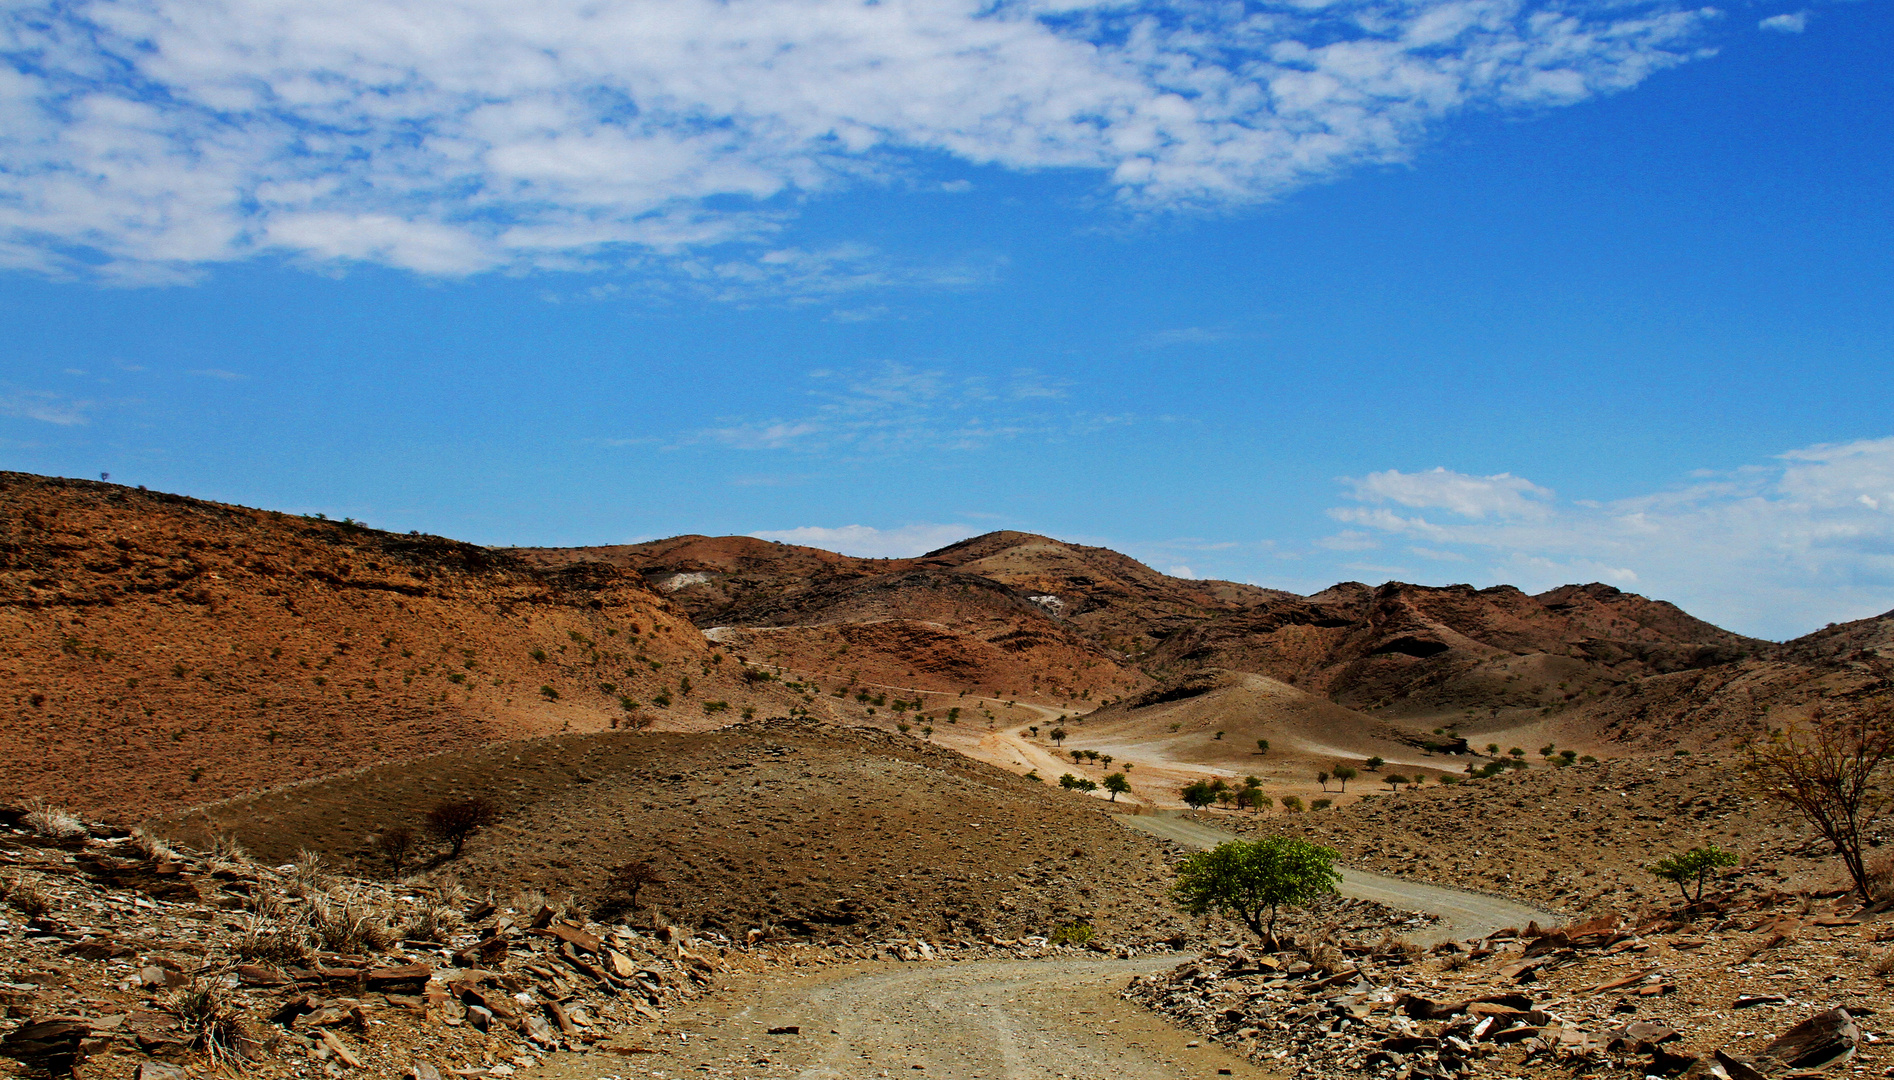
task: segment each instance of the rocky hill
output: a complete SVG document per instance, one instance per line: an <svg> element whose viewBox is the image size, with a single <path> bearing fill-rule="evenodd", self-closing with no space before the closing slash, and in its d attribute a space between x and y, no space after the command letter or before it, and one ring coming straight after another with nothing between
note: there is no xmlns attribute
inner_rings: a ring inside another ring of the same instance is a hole
<svg viewBox="0 0 1894 1080"><path fill-rule="evenodd" d="M0 473L0 701L8 711L9 753L0 759L0 789L52 799L84 812L130 816L431 751L563 730L597 730L662 717L672 727L721 725L749 708L781 713L799 702L777 683L752 681L637 573L576 560L551 569L468 543L218 504L107 484Z"/></svg>

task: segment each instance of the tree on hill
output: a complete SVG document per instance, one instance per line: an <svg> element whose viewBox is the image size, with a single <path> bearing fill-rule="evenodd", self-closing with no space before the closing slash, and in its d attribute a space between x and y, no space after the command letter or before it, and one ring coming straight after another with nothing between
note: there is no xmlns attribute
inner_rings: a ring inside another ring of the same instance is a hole
<svg viewBox="0 0 1894 1080"><path fill-rule="evenodd" d="M1345 794L1347 781L1357 778L1359 772L1351 766L1341 765L1334 768L1333 775L1340 783L1340 790Z"/></svg>
<svg viewBox="0 0 1894 1080"><path fill-rule="evenodd" d="M404 865L413 854L417 837L414 829L405 825L384 830L377 838L376 845L380 852L390 861L393 875L396 879L400 878Z"/></svg>
<svg viewBox="0 0 1894 1080"><path fill-rule="evenodd" d="M666 880L658 874L654 867L646 860L635 860L620 865L612 871L609 882L614 893L624 896L627 909L636 909L641 891L647 887L653 887L665 884Z"/></svg>
<svg viewBox="0 0 1894 1080"><path fill-rule="evenodd" d="M1260 737L1256 742L1259 754L1266 756L1269 750L1269 741Z"/></svg>
<svg viewBox="0 0 1894 1080"><path fill-rule="evenodd" d="M1084 754L1082 750L1075 749L1069 752L1075 765L1081 764L1084 759Z"/></svg>
<svg viewBox="0 0 1894 1080"><path fill-rule="evenodd" d="M1717 869L1737 865L1741 860L1733 853L1724 851L1713 843L1668 856L1647 868L1653 875L1677 884L1685 903L1700 902L1706 879ZM1694 896L1688 888L1693 880L1695 885Z"/></svg>
<svg viewBox="0 0 1894 1080"><path fill-rule="evenodd" d="M1788 804L1819 830L1843 861L1863 903L1872 903L1877 897L1864 860L1862 826L1888 807L1894 795L1886 781L1894 766L1894 704L1885 698L1875 702L1850 706L1833 713L1817 708L1805 722L1793 722L1744 747L1744 770L1769 798Z"/></svg>
<svg viewBox="0 0 1894 1080"><path fill-rule="evenodd" d="M1377 755L1369 757L1364 763L1364 768L1370 771L1377 771L1385 764L1385 760Z"/></svg>
<svg viewBox="0 0 1894 1080"><path fill-rule="evenodd" d="M1277 947L1274 930L1280 907L1305 904L1334 890L1341 876L1333 867L1340 854L1335 850L1295 838L1277 836L1251 842L1231 841L1188 857L1180 867L1172 895L1182 910L1194 915L1216 912L1241 920L1271 948Z"/></svg>
<svg viewBox="0 0 1894 1080"><path fill-rule="evenodd" d="M1326 771L1317 771L1316 777L1323 791L1326 792L1326 786L1330 778L1330 774Z"/></svg>
<svg viewBox="0 0 1894 1080"><path fill-rule="evenodd" d="M492 802L482 796L458 800L447 800L437 804L425 817L430 832L451 844L451 857L459 857L465 843L474 833L498 820L498 811Z"/></svg>
<svg viewBox="0 0 1894 1080"><path fill-rule="evenodd" d="M1049 736L1055 743L1055 745L1062 745L1063 740L1067 737L1067 733L1063 727L1055 727L1049 732Z"/></svg>
<svg viewBox="0 0 1894 1080"><path fill-rule="evenodd" d="M1111 774L1105 777L1103 782L1105 788L1110 794L1110 801L1114 802L1119 794L1130 793L1131 787L1125 775L1121 772Z"/></svg>
<svg viewBox="0 0 1894 1080"><path fill-rule="evenodd" d="M1389 785L1391 791L1397 789L1401 786L1409 782L1408 778L1404 775L1396 773L1391 773L1383 776L1383 782Z"/></svg>

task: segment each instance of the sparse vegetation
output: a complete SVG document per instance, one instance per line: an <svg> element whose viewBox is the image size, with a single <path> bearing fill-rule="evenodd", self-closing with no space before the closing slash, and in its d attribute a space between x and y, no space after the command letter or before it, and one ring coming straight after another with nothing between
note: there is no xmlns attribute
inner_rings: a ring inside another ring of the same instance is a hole
<svg viewBox="0 0 1894 1080"><path fill-rule="evenodd" d="M260 1056L263 1048L262 1042L243 1013L240 1006L219 981L195 977L187 984L165 995L160 1001L161 1007L177 1018L182 1028L190 1037L191 1045L205 1053L215 1068L242 1068Z"/></svg>
<svg viewBox="0 0 1894 1080"><path fill-rule="evenodd" d="M1333 771L1333 776L1340 784L1340 791L1345 794L1347 782L1358 777L1359 773L1355 768L1345 765L1337 765Z"/></svg>
<svg viewBox="0 0 1894 1080"><path fill-rule="evenodd" d="M11 877L0 881L0 899L29 919L43 918L53 910L52 898L36 883L16 874Z"/></svg>
<svg viewBox="0 0 1894 1080"><path fill-rule="evenodd" d="M1065 945L1084 946L1095 938L1095 928L1082 921L1076 921L1055 927L1048 936L1048 941L1054 945Z"/></svg>
<svg viewBox="0 0 1894 1080"><path fill-rule="evenodd" d="M56 840L71 840L86 836L87 830L79 818L62 808L52 806L39 799L29 801L29 810L21 819L21 823L37 835Z"/></svg>
<svg viewBox="0 0 1894 1080"><path fill-rule="evenodd" d="M648 860L638 859L621 864L611 872L609 883L613 900L622 898L626 910L636 911L642 890L658 887L668 883Z"/></svg>
<svg viewBox="0 0 1894 1080"><path fill-rule="evenodd" d="M1109 774L1104 778L1103 785L1110 794L1110 801L1115 802L1118 795L1131 792L1131 786L1123 772Z"/></svg>

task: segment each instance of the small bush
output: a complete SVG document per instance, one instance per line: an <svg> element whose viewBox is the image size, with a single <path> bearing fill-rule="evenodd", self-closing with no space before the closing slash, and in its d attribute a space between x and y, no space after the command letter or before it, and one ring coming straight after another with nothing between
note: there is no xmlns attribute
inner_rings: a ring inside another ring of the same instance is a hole
<svg viewBox="0 0 1894 1080"><path fill-rule="evenodd" d="M159 837L141 827L133 830L130 835L130 845L144 858L151 861L174 861L179 859L178 853Z"/></svg>
<svg viewBox="0 0 1894 1080"><path fill-rule="evenodd" d="M445 943L462 924L462 919L459 913L445 902L427 902L403 924L399 935L405 940Z"/></svg>
<svg viewBox="0 0 1894 1080"><path fill-rule="evenodd" d="M281 896L267 892L259 895L242 936L232 950L245 961L279 964L299 963L309 958L311 941L309 932L304 920L290 910Z"/></svg>
<svg viewBox="0 0 1894 1080"><path fill-rule="evenodd" d="M548 701L553 701L558 700L560 696L558 691L553 687L549 685L543 685L539 688L539 692L544 699Z"/></svg>
<svg viewBox="0 0 1894 1080"><path fill-rule="evenodd" d="M431 833L451 844L451 857L458 857L468 839L477 831L494 823L499 817L497 806L481 796L465 799L443 801L430 810L425 820Z"/></svg>
<svg viewBox="0 0 1894 1080"><path fill-rule="evenodd" d="M1081 920L1056 927L1049 936L1048 940L1054 945L1065 945L1084 946L1095 938L1095 929Z"/></svg>
<svg viewBox="0 0 1894 1080"><path fill-rule="evenodd" d="M1333 805L1333 801L1328 798L1316 798L1310 804L1310 809L1316 811L1326 809Z"/></svg>
<svg viewBox="0 0 1894 1080"><path fill-rule="evenodd" d="M403 825L384 830L376 839L376 848L390 862L393 876L398 879L401 875L404 866L414 853L417 839L416 831L411 827Z"/></svg>

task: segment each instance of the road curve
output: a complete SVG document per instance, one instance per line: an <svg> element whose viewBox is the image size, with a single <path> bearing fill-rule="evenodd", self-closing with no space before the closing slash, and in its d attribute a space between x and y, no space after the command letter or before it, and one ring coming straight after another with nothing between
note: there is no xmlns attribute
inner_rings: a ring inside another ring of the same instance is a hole
<svg viewBox="0 0 1894 1080"><path fill-rule="evenodd" d="M1557 925L1565 920L1555 913L1519 902L1451 888L1411 881L1343 867L1340 891L1343 895L1376 901L1398 909L1424 911L1441 917L1443 922L1409 936L1421 944L1484 936L1498 929L1524 926L1535 919L1542 925ZM1205 849L1242 837L1185 817L1162 814L1114 815L1122 824L1190 847Z"/></svg>

